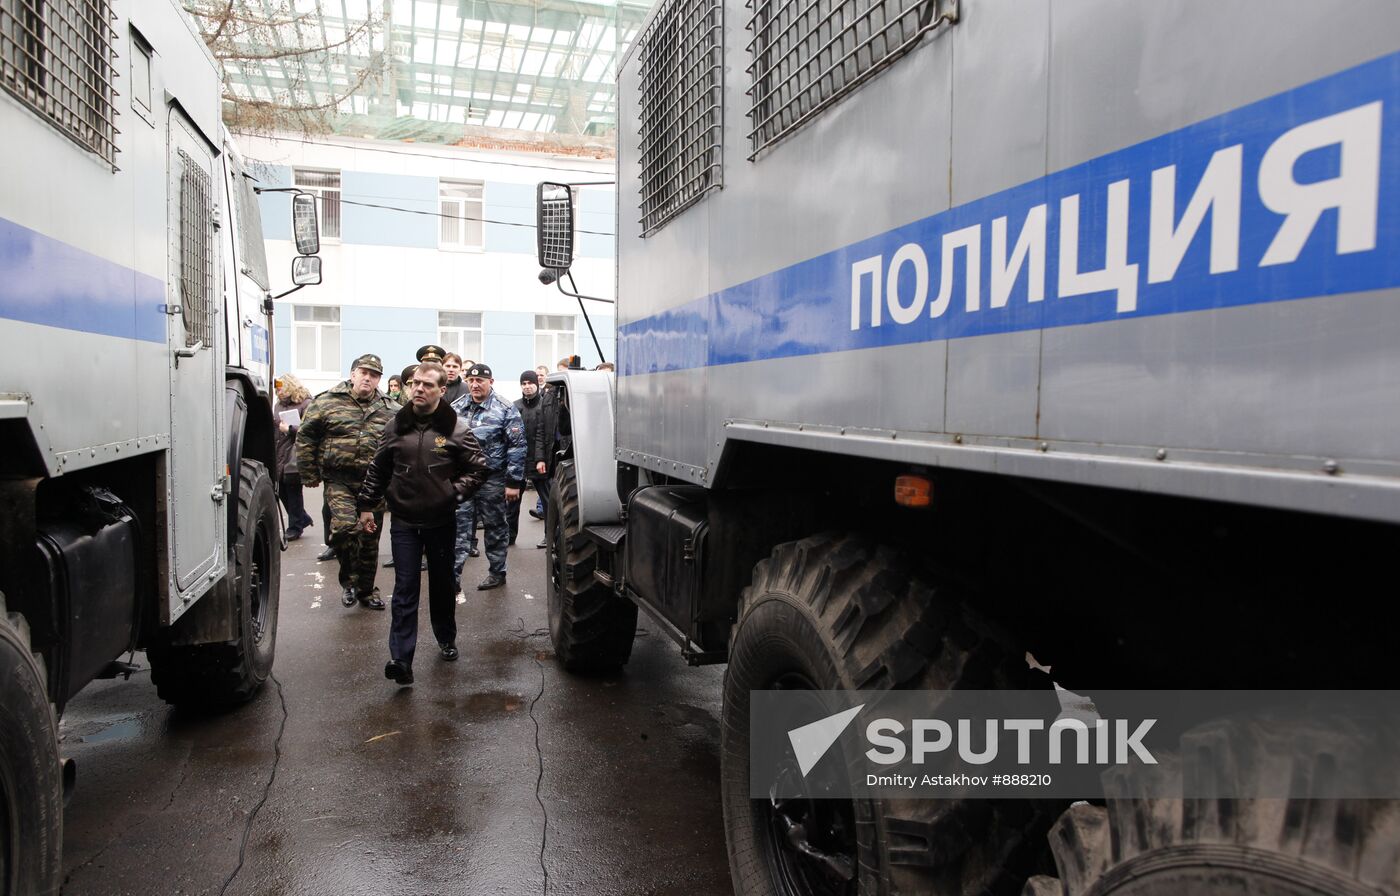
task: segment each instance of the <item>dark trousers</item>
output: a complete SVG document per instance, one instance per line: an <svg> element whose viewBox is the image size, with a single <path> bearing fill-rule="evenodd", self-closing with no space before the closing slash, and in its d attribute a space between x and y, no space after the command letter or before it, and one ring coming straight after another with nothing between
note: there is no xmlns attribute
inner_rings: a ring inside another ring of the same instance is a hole
<svg viewBox="0 0 1400 896"><path fill-rule="evenodd" d="M323 542L329 546L331 537L331 509L323 490L322 518L323 522Z"/></svg>
<svg viewBox="0 0 1400 896"><path fill-rule="evenodd" d="M513 502L507 502L506 515L509 526L509 542L514 544L518 535L521 510L526 500L522 492L522 498ZM534 479L532 483L537 494L536 508L538 513L543 514L544 503L548 497L548 480L542 479Z"/></svg>
<svg viewBox="0 0 1400 896"><path fill-rule="evenodd" d="M288 528L296 530L304 530L312 526L313 518L305 511L302 482L298 473L288 473L281 476L280 486L281 500L287 512Z"/></svg>
<svg viewBox="0 0 1400 896"><path fill-rule="evenodd" d="M455 644L456 636L453 555L456 527L453 523L432 527L414 527L392 518L390 531L392 555L395 563L395 581L392 599L389 644L391 658L412 667L416 647L421 585L420 559L426 552L428 568L429 611L432 630L438 644Z"/></svg>

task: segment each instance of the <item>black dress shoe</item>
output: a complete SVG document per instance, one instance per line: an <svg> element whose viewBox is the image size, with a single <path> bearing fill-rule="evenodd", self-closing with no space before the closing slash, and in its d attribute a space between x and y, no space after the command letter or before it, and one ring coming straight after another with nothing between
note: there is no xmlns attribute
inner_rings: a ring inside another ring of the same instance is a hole
<svg viewBox="0 0 1400 896"><path fill-rule="evenodd" d="M284 533L284 538L289 542L297 540L302 536L303 530L294 528L288 528Z"/></svg>
<svg viewBox="0 0 1400 896"><path fill-rule="evenodd" d="M477 587L477 590L488 590L504 586L506 583L506 579L504 575L489 574Z"/></svg>
<svg viewBox="0 0 1400 896"><path fill-rule="evenodd" d="M411 667L399 661L391 661L386 664L384 671L385 677L396 682L400 685L408 685L413 683L414 679Z"/></svg>
<svg viewBox="0 0 1400 896"><path fill-rule="evenodd" d="M392 558L382 563L382 568L392 568L395 566L395 562Z"/></svg>
<svg viewBox="0 0 1400 896"><path fill-rule="evenodd" d="M475 558L480 556L480 553L478 549L473 547L469 547L466 552L466 556Z"/></svg>
<svg viewBox="0 0 1400 896"><path fill-rule="evenodd" d="M530 516L535 519L540 520L544 520L544 514L540 512L533 508L532 508L527 511Z"/></svg>
<svg viewBox="0 0 1400 896"><path fill-rule="evenodd" d="M331 560L335 558L335 551L333 547L327 546L325 548L316 558L318 562L322 562Z"/></svg>
<svg viewBox="0 0 1400 896"><path fill-rule="evenodd" d="M359 598L360 604L366 608L381 611L385 610L386 606L379 595L377 587L367 595Z"/></svg>
<svg viewBox="0 0 1400 896"><path fill-rule="evenodd" d="M354 587L348 587L344 589L342 600L342 605L347 608L353 607L357 602L357 596Z"/></svg>
<svg viewBox="0 0 1400 896"><path fill-rule="evenodd" d="M439 644L442 659L449 662L456 661L459 656L459 650L452 644Z"/></svg>

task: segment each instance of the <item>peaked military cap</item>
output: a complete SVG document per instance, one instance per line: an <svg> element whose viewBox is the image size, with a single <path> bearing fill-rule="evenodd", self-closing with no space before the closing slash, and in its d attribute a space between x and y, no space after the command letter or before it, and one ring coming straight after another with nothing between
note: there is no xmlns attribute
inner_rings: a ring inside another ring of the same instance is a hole
<svg viewBox="0 0 1400 896"><path fill-rule="evenodd" d="M447 353L446 349L438 345L429 344L422 347L417 351L416 356L417 360L421 362L434 361L432 362L442 363Z"/></svg>
<svg viewBox="0 0 1400 896"><path fill-rule="evenodd" d="M490 366L483 363L475 363L465 374L466 377L480 377L489 379L494 378Z"/></svg>
<svg viewBox="0 0 1400 896"><path fill-rule="evenodd" d="M358 357L352 365L352 369L366 368L381 374L383 373L383 365L379 356L371 353L367 353Z"/></svg>

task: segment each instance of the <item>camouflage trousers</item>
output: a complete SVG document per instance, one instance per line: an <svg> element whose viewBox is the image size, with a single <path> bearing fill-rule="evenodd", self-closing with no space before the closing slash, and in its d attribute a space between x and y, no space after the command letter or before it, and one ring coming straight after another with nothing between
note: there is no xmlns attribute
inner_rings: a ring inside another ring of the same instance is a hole
<svg viewBox="0 0 1400 896"><path fill-rule="evenodd" d="M373 591L378 564L379 543L383 516L382 509L375 513L376 531L368 534L359 528L356 502L359 486L344 482L324 481L325 500L331 511L331 522L328 543L335 551L339 566L339 583L342 588L354 587L358 594L367 595Z"/></svg>
<svg viewBox="0 0 1400 896"><path fill-rule="evenodd" d="M506 576L506 554L510 534L506 518L505 483L503 475L495 475L486 481L473 498L457 507L457 529L454 561L456 577L460 581L462 570L467 558L467 549L476 545L476 523L479 514L482 524L489 572L502 576Z"/></svg>

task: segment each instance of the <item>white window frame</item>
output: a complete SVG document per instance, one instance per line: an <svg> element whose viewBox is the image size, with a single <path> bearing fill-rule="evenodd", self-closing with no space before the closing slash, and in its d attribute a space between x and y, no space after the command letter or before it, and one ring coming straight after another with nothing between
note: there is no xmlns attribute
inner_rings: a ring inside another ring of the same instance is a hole
<svg viewBox="0 0 1400 896"><path fill-rule="evenodd" d="M566 315L534 314L534 342L535 366L546 365L552 371L560 359L569 355L577 354L578 336L578 320L576 316ZM539 341L541 336L550 337L550 342L554 353L549 357L541 359L539 355ZM566 330L548 325L559 319L566 319L571 322L571 328ZM560 349L559 336L566 335L570 337L570 347L567 351ZM542 318L545 326L541 326Z"/></svg>
<svg viewBox="0 0 1400 896"><path fill-rule="evenodd" d="M485 353L484 316L481 312L439 311L438 343L450 352L458 354L465 360L482 361ZM451 314L475 314L479 323L475 327L450 324L445 323L443 316ZM468 334L475 334L478 345L477 351L470 354L464 351L463 344Z"/></svg>
<svg viewBox="0 0 1400 896"><path fill-rule="evenodd" d="M445 217L439 218L439 247L446 250L479 252L484 250L484 218L485 214L484 191L484 182L474 181L439 179L439 213ZM467 241L467 223L470 219L479 222L480 239L474 242ZM455 222L459 237L454 241L447 239L444 232L449 225ZM475 197L467 195L474 191Z"/></svg>
<svg viewBox="0 0 1400 896"><path fill-rule="evenodd" d="M342 193L342 174L339 170L310 167L293 167L293 186L299 190L317 196L318 223L321 242L336 244L340 243L343 230L343 221L341 197ZM322 185L309 185L303 182L305 175L334 176L336 185L335 189ZM331 219L335 221L335 233L327 234L327 224ZM332 202L334 207L334 215L328 215L327 208Z"/></svg>
<svg viewBox="0 0 1400 896"><path fill-rule="evenodd" d="M298 375L313 378L323 378L327 376L339 376L341 363L338 350L335 357L328 359L322 356L325 350L323 331L333 327L337 330L337 345L342 347L343 329L340 306L312 305L292 305L291 310L291 337L289 349L291 370ZM317 356L313 361L320 366L308 366L307 359L301 358L297 347L299 343L298 334L300 330L312 329L317 332L314 338ZM335 312L335 321L309 320L297 320L300 309L323 309L330 308Z"/></svg>

